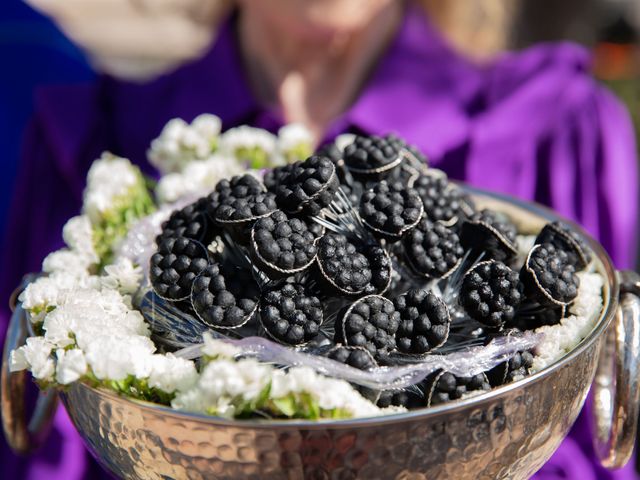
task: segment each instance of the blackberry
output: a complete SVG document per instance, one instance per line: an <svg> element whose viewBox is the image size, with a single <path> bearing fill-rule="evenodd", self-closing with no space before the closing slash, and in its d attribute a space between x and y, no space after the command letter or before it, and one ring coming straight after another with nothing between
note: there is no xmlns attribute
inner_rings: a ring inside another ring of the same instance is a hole
<svg viewBox="0 0 640 480"><path fill-rule="evenodd" d="M234 176L229 180L221 180L216 187L217 202L213 201L214 196L210 195L210 205L209 212L216 222L223 224L244 223L268 215L277 208L274 195L266 191L264 185L251 175ZM211 208L216 208L212 212Z"/></svg>
<svg viewBox="0 0 640 480"><path fill-rule="evenodd" d="M382 247L375 245L358 247L347 239L343 234L333 233L328 233L319 240L317 262L323 279L331 291L338 291L344 294L361 294L382 293L388 286L391 280L391 261L387 253Z"/></svg>
<svg viewBox="0 0 640 480"><path fill-rule="evenodd" d="M378 366L372 355L367 349L360 347L337 345L327 353L328 358L361 370L370 370Z"/></svg>
<svg viewBox="0 0 640 480"><path fill-rule="evenodd" d="M486 375L492 387L503 385L512 382L518 378L527 376L531 367L532 367L534 358L532 353L528 351L524 351L522 352L516 352L516 354L507 361L500 364L487 372Z"/></svg>
<svg viewBox="0 0 640 480"><path fill-rule="evenodd" d="M330 284L343 293L350 294L358 294L363 292L372 279L371 267L369 261L365 255L357 251L356 246L343 235L335 233L328 233L318 242L318 262L322 275Z"/></svg>
<svg viewBox="0 0 640 480"><path fill-rule="evenodd" d="M409 232L404 240L404 249L409 265L420 275L430 278L446 278L458 267L464 255L464 250L456 233L441 222L432 222L424 217L417 226Z"/></svg>
<svg viewBox="0 0 640 480"><path fill-rule="evenodd" d="M287 165L279 166L267 171L264 176L263 181L266 188L270 191L274 192L276 188L290 172L294 164L285 164Z"/></svg>
<svg viewBox="0 0 640 480"><path fill-rule="evenodd" d="M536 243L552 243L556 248L566 251L570 261L576 268L576 270L582 270L587 267L591 260L591 256L588 245L583 237L566 224L558 221L554 221L546 225L537 236Z"/></svg>
<svg viewBox="0 0 640 480"><path fill-rule="evenodd" d="M400 323L396 335L396 342L398 351L409 354L424 354L444 344L448 338L451 319L446 303L433 293L422 289L414 289L394 299L394 306L400 317Z"/></svg>
<svg viewBox="0 0 640 480"><path fill-rule="evenodd" d="M377 360L383 359L396 348L395 335L399 325L399 314L390 300L377 295L368 295L354 302L342 315L336 328L335 339L337 343L343 343L349 346L364 347Z"/></svg>
<svg viewBox="0 0 640 480"><path fill-rule="evenodd" d="M185 237L159 237L157 250L150 259L150 276L151 284L156 294L163 298L174 301L186 299L190 294L192 285L195 279L208 265L208 255L206 250L200 243Z"/></svg>
<svg viewBox="0 0 640 480"><path fill-rule="evenodd" d="M367 176L387 173L401 164L402 160L398 144L394 140L373 136L368 137L362 136L356 136L353 142L345 147L343 154L344 161L347 168L351 173L357 176Z"/></svg>
<svg viewBox="0 0 640 480"><path fill-rule="evenodd" d="M248 322L254 313L257 307L256 289L254 284L247 284L248 277L236 276L234 271L224 271L222 265L215 263L208 266L194 281L191 293L191 303L196 314L204 323L212 327L225 329L236 328L241 326Z"/></svg>
<svg viewBox="0 0 640 480"><path fill-rule="evenodd" d="M308 294L303 285L287 283L283 286L270 290L262 296L260 304L260 319L263 327L268 335L281 342L290 345L300 345L308 342L318 335L323 319L323 311L322 304L318 297Z"/></svg>
<svg viewBox="0 0 640 480"><path fill-rule="evenodd" d="M459 302L471 318L489 327L500 328L513 319L516 311L523 298L523 287L519 280L519 275L502 262L490 260L478 264L467 273L463 280L459 296Z"/></svg>
<svg viewBox="0 0 640 480"><path fill-rule="evenodd" d="M420 151L416 146L409 144L404 140L398 137L393 134L388 134L385 138L392 144L397 147L399 151L409 157L412 164L417 167L428 167L428 160ZM404 149L406 153L401 151Z"/></svg>
<svg viewBox="0 0 640 480"><path fill-rule="evenodd" d="M433 222L440 221L449 226L453 225L457 223L461 214L463 198L463 193L461 189L455 185L449 182L445 173L439 170L434 169L430 169L425 172L420 173L415 180L412 186L417 192L423 202L425 215L429 219Z"/></svg>
<svg viewBox="0 0 640 480"><path fill-rule="evenodd" d="M384 179L362 195L360 206L360 214L364 223L376 235L388 239L399 239L419 222L424 209L420 198L415 190L408 188L400 182L387 183Z"/></svg>
<svg viewBox="0 0 640 480"><path fill-rule="evenodd" d="M259 219L253 226L251 234L251 250L253 257L257 259L259 267L266 267L267 273L284 274L289 275L307 269L315 259L317 252L315 243L318 238L309 229L308 225L302 220L298 218L289 218L284 212L277 210L267 217Z"/></svg>
<svg viewBox="0 0 640 480"><path fill-rule="evenodd" d="M287 172L273 190L276 196L276 200L281 209L290 213L304 212L311 215L318 215L322 209L326 207L333 201L339 185L335 166L327 157L313 156L302 162L297 162L291 165Z"/></svg>
<svg viewBox="0 0 640 480"><path fill-rule="evenodd" d="M433 406L445 403L462 398L464 395L474 391L489 391L491 387L487 378L484 373L469 377L459 377L449 372L439 371L429 377L425 382L425 393L428 406Z"/></svg>
<svg viewBox="0 0 640 480"><path fill-rule="evenodd" d="M577 296L579 285L579 279L576 273L576 268L567 252L557 248L551 243L536 244L529 253L520 275L528 294L542 305L564 307L570 304Z"/></svg>
<svg viewBox="0 0 640 480"><path fill-rule="evenodd" d="M478 249L484 253L486 257L497 260L504 261L508 260L517 255L516 239L517 231L515 226L506 218L502 218L492 211L485 209L474 214L463 223L460 237L463 247L470 249Z"/></svg>
<svg viewBox="0 0 640 480"><path fill-rule="evenodd" d="M211 226L206 216L206 211L208 203L208 199L204 197L191 204L190 204L179 210L174 211L170 216L162 225L162 229L161 233L156 241L157 244L161 238L180 237L184 237L199 241L206 245L208 244L213 234Z"/></svg>
<svg viewBox="0 0 640 480"><path fill-rule="evenodd" d="M387 408L391 406L400 406L409 409L413 409L426 406L425 399L420 393L412 389L401 389L399 390L387 390L381 391L376 402L378 407L383 408Z"/></svg>

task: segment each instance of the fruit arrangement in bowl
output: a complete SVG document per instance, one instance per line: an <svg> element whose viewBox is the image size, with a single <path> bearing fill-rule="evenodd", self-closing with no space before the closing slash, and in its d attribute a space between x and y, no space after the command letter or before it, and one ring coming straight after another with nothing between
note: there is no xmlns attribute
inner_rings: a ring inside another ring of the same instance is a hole
<svg viewBox="0 0 640 480"><path fill-rule="evenodd" d="M543 369L572 349L591 331L603 308L603 276L593 268L591 251L582 236L561 221L550 222L537 231L518 231L517 220L500 211L476 205L470 193L429 164L417 150L395 136L343 136L313 153L309 136L299 125L286 126L277 137L260 130L241 127L221 134L218 119L204 114L191 124L172 120L150 147L149 158L163 173L155 188L125 159L105 153L89 171L82 215L69 220L63 234L68 247L48 255L43 264L44 275L27 286L19 298L29 315L32 336L11 354L11 370L29 370L42 387L63 386L79 381L129 397L163 404L181 410L234 418L342 418L376 416L451 402L485 392Z"/></svg>

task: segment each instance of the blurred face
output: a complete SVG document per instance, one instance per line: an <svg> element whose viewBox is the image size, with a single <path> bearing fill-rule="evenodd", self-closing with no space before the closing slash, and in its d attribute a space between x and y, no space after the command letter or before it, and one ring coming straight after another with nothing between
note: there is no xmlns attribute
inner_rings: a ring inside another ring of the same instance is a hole
<svg viewBox="0 0 640 480"><path fill-rule="evenodd" d="M361 29L366 25L387 6L398 0L252 0L240 0L241 7L249 13L256 15L289 35L302 41L327 41L337 36L341 36Z"/></svg>

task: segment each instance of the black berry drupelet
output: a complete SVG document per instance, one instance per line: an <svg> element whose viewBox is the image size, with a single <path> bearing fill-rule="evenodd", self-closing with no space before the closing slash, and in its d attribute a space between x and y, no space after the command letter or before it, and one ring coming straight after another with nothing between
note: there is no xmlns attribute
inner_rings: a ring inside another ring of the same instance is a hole
<svg viewBox="0 0 640 480"><path fill-rule="evenodd" d="M185 237L159 237L157 250L150 259L150 278L153 289L162 298L175 301L187 298L191 292L191 288L195 278L208 266L208 255L206 249L198 242Z"/></svg>
<svg viewBox="0 0 640 480"><path fill-rule="evenodd" d="M220 264L212 263L194 280L191 295L191 300L195 313L205 324L217 328L236 328L245 324L253 315L257 306L257 299L255 285L250 285L246 283L248 279L244 276L240 277L236 276L233 271L225 271Z"/></svg>
<svg viewBox="0 0 640 480"><path fill-rule="evenodd" d="M400 317L400 323L396 335L396 342L398 350L404 353L422 355L444 344L448 338L451 319L446 303L432 292L421 289L413 289L393 300L394 306Z"/></svg>
<svg viewBox="0 0 640 480"><path fill-rule="evenodd" d="M495 212L485 209L476 213L463 222L460 237L462 245L467 249L476 249L484 253L484 257L502 261L507 261L517 255L516 239L517 231L515 225L506 217L497 215Z"/></svg>
<svg viewBox="0 0 640 480"><path fill-rule="evenodd" d="M210 201L209 213L215 221L221 224L228 224L249 222L267 215L276 210L275 196L266 190L263 184L251 175L247 174L233 177L229 180L221 180L216 187L215 195L217 201ZM214 197L213 193L210 198Z"/></svg>
<svg viewBox="0 0 640 480"><path fill-rule="evenodd" d="M412 186L416 191L422 200L424 207L425 216L433 222L440 221L449 226L457 223L461 215L462 203L463 198L460 188L449 182L445 173L439 170L434 169L430 169L426 172L419 173Z"/></svg>
<svg viewBox="0 0 640 480"><path fill-rule="evenodd" d="M570 304L577 296L579 285L579 279L576 273L576 268L567 252L556 247L550 243L541 243L534 246L527 257L526 262L521 271L521 278L527 293L542 305L564 307Z"/></svg>
<svg viewBox="0 0 640 480"><path fill-rule="evenodd" d="M385 138L374 136L369 137L361 136L356 136L353 142L345 147L343 154L343 159L348 170L357 177L361 177L371 175L375 176L387 173L401 164L402 160L397 142Z"/></svg>
<svg viewBox="0 0 640 480"><path fill-rule="evenodd" d="M420 198L415 190L408 188L400 182L387 183L384 179L362 195L359 212L365 225L377 236L388 239L397 240L417 225L420 220L424 209Z"/></svg>
<svg viewBox="0 0 640 480"><path fill-rule="evenodd" d="M492 387L503 385L511 382L519 378L527 376L531 367L532 367L534 358L532 353L528 351L521 352L518 352L507 361L500 364L488 371L486 375Z"/></svg>
<svg viewBox="0 0 640 480"><path fill-rule="evenodd" d="M369 351L376 360L384 359L392 351L396 348L395 335L399 325L399 314L390 300L377 295L368 295L355 302L343 312L336 326L336 342L357 347L362 347Z"/></svg>
<svg viewBox="0 0 640 480"><path fill-rule="evenodd" d="M554 221L546 225L537 236L536 241L537 244L544 243L551 243L557 248L566 252L571 263L575 266L578 271L587 267L591 260L590 250L584 238L577 232L572 229L567 225L559 221Z"/></svg>
<svg viewBox="0 0 640 480"><path fill-rule="evenodd" d="M372 274L370 282L365 288L363 293L368 294L382 294L389 288L392 278L392 261L387 251L382 247L376 244L363 246L361 250L369 262Z"/></svg>
<svg viewBox="0 0 640 480"><path fill-rule="evenodd" d="M416 273L429 278L446 278L455 270L460 263L464 255L464 250L456 233L441 222L432 222L424 217L415 228L409 232L404 240L404 248L406 257L409 264Z"/></svg>
<svg viewBox="0 0 640 480"><path fill-rule="evenodd" d="M267 274L272 273L292 274L303 270L309 267L315 259L317 252L315 244L318 238L310 231L306 222L298 218L289 218L284 212L277 210L270 215L260 219L253 225L251 236L251 251L254 258L258 261L259 267L266 267Z"/></svg>
<svg viewBox="0 0 640 480"><path fill-rule="evenodd" d="M263 327L269 336L283 343L290 345L300 345L308 342L317 336L324 318L322 304L319 298L308 293L303 285L299 284L285 283L284 285L270 290L263 294L260 303L260 319Z"/></svg>
<svg viewBox="0 0 640 480"><path fill-rule="evenodd" d="M402 139L393 134L389 134L384 137L388 140L387 141L396 147L400 152L402 154L409 158L412 165L422 168L428 168L428 160L416 146L409 144Z"/></svg>
<svg viewBox="0 0 640 480"><path fill-rule="evenodd" d="M516 311L523 299L523 288L520 282L518 273L514 271L502 262L492 260L478 263L464 277L459 296L459 302L470 317L491 328L501 328L514 318Z"/></svg>
<svg viewBox="0 0 640 480"><path fill-rule="evenodd" d="M320 156L312 156L303 162L296 162L289 167L286 173L272 189L275 193L278 206L283 210L289 213L296 213L303 212L310 215L318 215L322 209L330 205L335 197L339 184L336 172L336 167L330 159Z"/></svg>
<svg viewBox="0 0 640 480"><path fill-rule="evenodd" d="M448 372L444 372L440 371L430 376L424 383L425 389L426 402L428 406L433 406L445 403L462 398L466 394L476 391L485 391L491 388L488 379L484 373L469 377L460 377Z"/></svg>
<svg viewBox="0 0 640 480"><path fill-rule="evenodd" d="M337 345L327 353L327 357L338 362L342 363L361 370L369 370L377 367L377 363L369 351L362 347L358 347L341 345Z"/></svg>
<svg viewBox="0 0 640 480"><path fill-rule="evenodd" d="M204 197L178 210L174 211L166 221L162 225L162 230L156 242L158 244L161 238L178 237L184 237L199 241L204 244L208 244L214 234L212 222L208 220L206 215L208 200Z"/></svg>

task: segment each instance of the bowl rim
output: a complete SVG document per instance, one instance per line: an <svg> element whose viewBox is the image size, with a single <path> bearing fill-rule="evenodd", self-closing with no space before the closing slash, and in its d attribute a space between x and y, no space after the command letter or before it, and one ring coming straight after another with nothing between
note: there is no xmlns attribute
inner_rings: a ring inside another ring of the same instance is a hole
<svg viewBox="0 0 640 480"><path fill-rule="evenodd" d="M95 388L81 381L71 385L71 389L76 388L88 390L92 393L109 398L110 401L130 403L155 415L161 414L184 420L201 422L213 426L253 429L306 430L347 429L358 427L374 427L392 423L412 422L427 417L435 417L488 403L509 392L540 382L571 362L594 344L603 334L611 322L618 304L619 284L618 276L609 256L601 245L573 221L565 219L549 208L534 202L524 201L505 194L491 192L459 183L464 190L473 195L504 202L549 221L562 220L584 236L601 267L597 269L605 278L603 308L594 326L588 335L579 342L577 346L554 363L531 375L503 386L493 388L489 391L433 407L429 407L371 417L364 417L349 419L321 419L317 420L297 419L283 419L271 420L263 419L235 420L198 413L176 410L166 406L124 396L103 388ZM65 404L69 401L68 392L62 391L62 397Z"/></svg>

